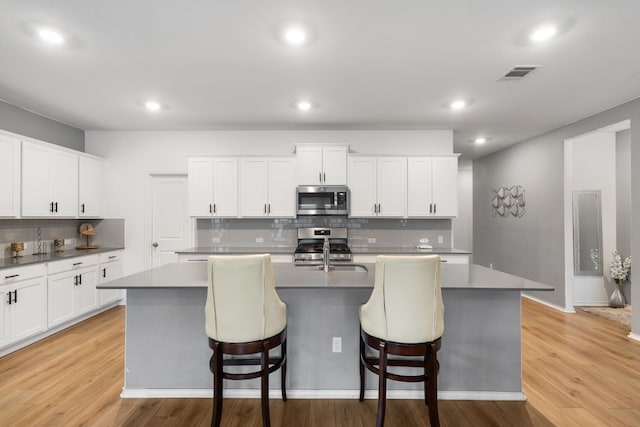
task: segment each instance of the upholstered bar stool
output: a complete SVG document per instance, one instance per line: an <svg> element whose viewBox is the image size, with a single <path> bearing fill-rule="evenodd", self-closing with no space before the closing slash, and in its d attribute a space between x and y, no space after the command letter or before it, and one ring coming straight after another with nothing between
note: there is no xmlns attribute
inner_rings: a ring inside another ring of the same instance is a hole
<svg viewBox="0 0 640 427"><path fill-rule="evenodd" d="M368 301L361 306L360 313L361 336L360 343L360 401L364 400L365 376L365 367L379 376L379 390L377 420L376 426L380 427L384 425L386 399L386 379L409 382L424 382L425 402L428 407L431 426L439 426L437 399L437 383L438 363L436 353L440 348L442 335L444 330L444 308L441 291L440 278L440 257L435 256L377 256L374 288ZM423 369L423 374L411 375L388 372L389 366L418 367ZM367 357L367 351L370 347L378 351L377 357ZM403 356L400 358L388 358L389 355Z"/></svg>
<svg viewBox="0 0 640 427"><path fill-rule="evenodd" d="M214 403L212 421L212 426L220 426L223 402L223 379L239 380L261 377L261 399L263 426L270 426L268 392L268 375L281 367L281 387L282 397L286 402L286 304L281 301L275 289L273 270L269 253L263 255L231 256L210 256L208 262L208 272L209 284L205 309L206 331L213 354L210 361L210 368L213 375ZM224 370L224 366L243 366L245 365L260 365L259 369L248 373L234 373ZM281 347L280 357L269 357L269 351L279 346ZM258 355L248 358L233 358L240 355Z"/></svg>

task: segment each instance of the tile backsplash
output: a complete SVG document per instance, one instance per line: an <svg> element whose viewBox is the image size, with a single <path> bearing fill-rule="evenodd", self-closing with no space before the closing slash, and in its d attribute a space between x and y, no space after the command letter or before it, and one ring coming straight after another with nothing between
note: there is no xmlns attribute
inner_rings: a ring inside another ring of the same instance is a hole
<svg viewBox="0 0 640 427"><path fill-rule="evenodd" d="M196 224L196 245L200 247L214 247L218 246L235 247L295 247L297 243L297 229L301 227L347 227L349 231L349 244L353 247L415 247L423 239L428 239L428 243L435 248L451 248L452 240L451 219L352 219L340 216L327 216L325 217L302 217L295 219L197 219Z"/></svg>
<svg viewBox="0 0 640 427"><path fill-rule="evenodd" d="M8 258L12 256L10 246L12 242L25 242L25 249L22 255L30 255L37 252L37 233L40 228L40 238L42 242L43 252L54 252L53 240L57 238L65 238L65 245L63 249L75 248L80 243L79 226L84 223L91 223L96 231L96 235L91 237L91 244L107 247L124 247L124 219L114 219L85 220L77 219L0 219L0 258Z"/></svg>

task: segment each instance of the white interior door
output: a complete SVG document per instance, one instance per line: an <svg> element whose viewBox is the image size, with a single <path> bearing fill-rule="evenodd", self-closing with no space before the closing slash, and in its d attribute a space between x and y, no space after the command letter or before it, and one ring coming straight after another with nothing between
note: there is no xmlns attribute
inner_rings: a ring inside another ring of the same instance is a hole
<svg viewBox="0 0 640 427"><path fill-rule="evenodd" d="M179 260L175 251L188 248L191 244L190 220L188 211L187 184L187 175L157 175L152 177L152 234L152 242L152 266L156 267Z"/></svg>

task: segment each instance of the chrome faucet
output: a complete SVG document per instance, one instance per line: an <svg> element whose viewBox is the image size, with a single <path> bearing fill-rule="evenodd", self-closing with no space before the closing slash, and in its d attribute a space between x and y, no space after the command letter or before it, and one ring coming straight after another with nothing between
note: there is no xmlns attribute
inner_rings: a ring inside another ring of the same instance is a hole
<svg viewBox="0 0 640 427"><path fill-rule="evenodd" d="M323 247L323 270L324 272L328 272L330 268L330 248L329 239L325 237Z"/></svg>

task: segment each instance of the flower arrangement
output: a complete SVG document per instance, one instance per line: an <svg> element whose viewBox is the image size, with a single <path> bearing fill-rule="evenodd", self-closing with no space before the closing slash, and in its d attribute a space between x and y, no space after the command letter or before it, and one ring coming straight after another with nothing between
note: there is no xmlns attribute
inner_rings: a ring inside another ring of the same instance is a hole
<svg viewBox="0 0 640 427"><path fill-rule="evenodd" d="M615 283L620 286L628 277L630 272L631 264L631 257L626 257L622 262L622 258L617 250L615 250L612 255L610 270L610 274L612 279L614 279Z"/></svg>

